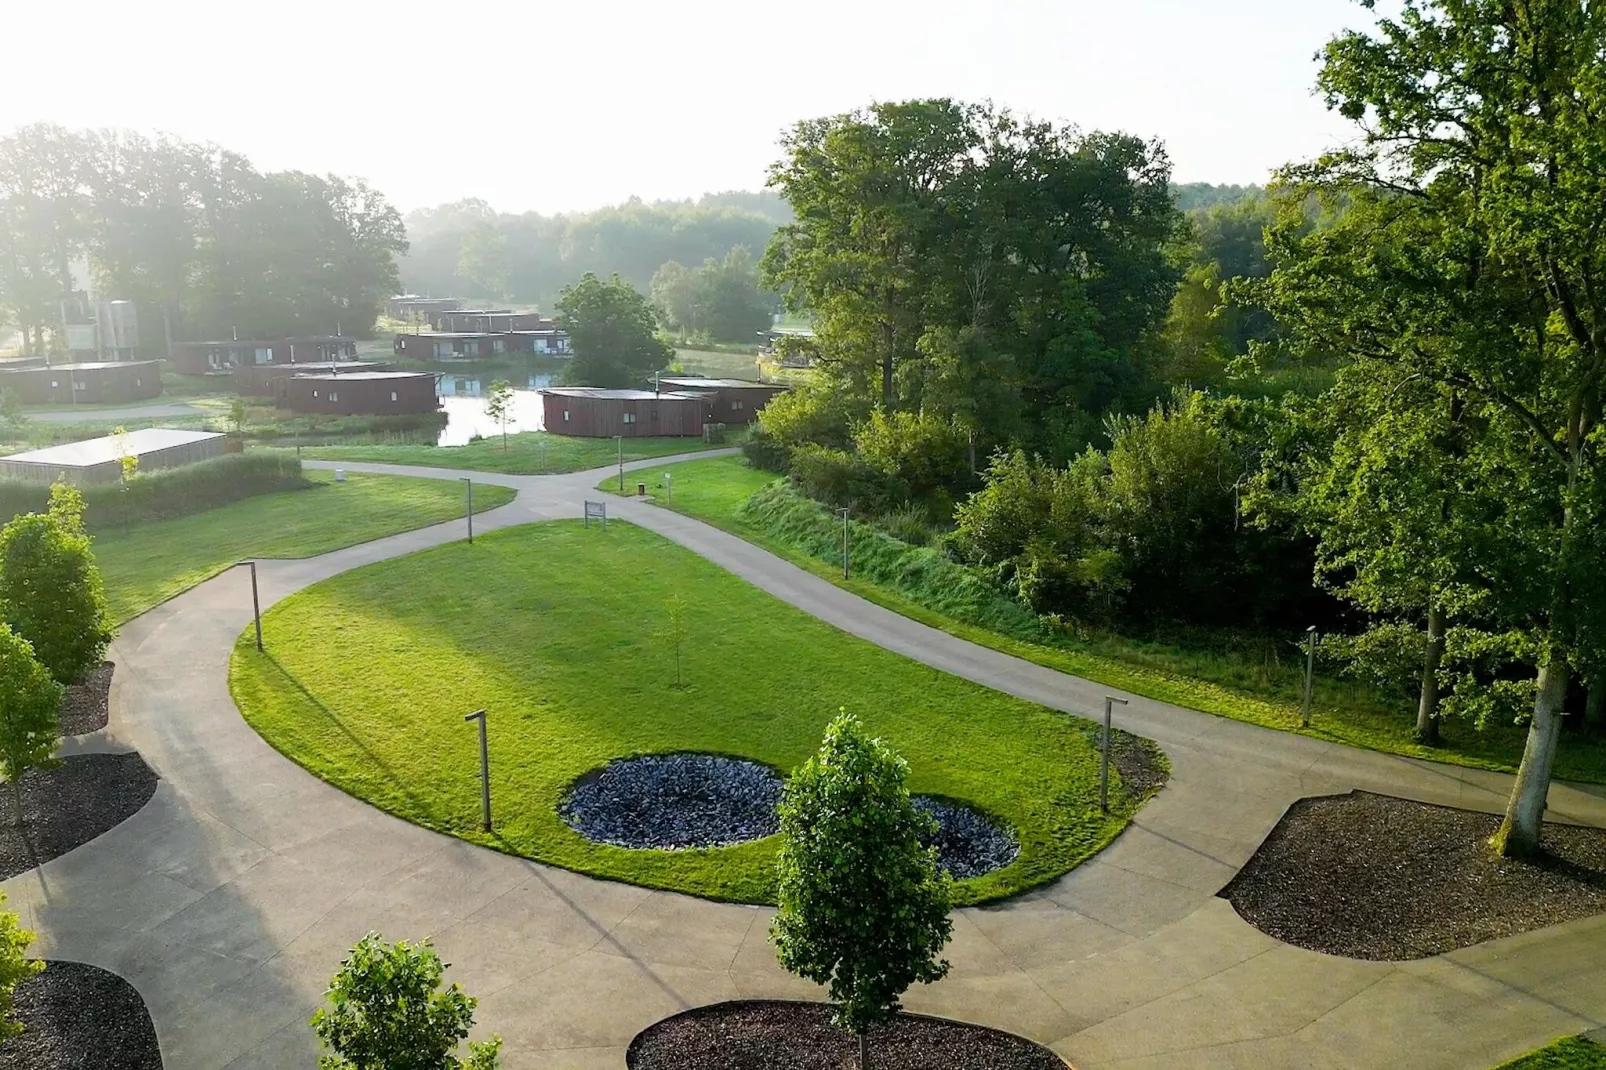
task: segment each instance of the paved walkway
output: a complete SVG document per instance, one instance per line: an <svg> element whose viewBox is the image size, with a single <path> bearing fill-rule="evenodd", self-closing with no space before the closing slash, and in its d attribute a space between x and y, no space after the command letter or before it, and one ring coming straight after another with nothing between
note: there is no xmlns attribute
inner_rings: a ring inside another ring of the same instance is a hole
<svg viewBox="0 0 1606 1070"><path fill-rule="evenodd" d="M391 938L432 936L456 979L480 999L480 1028L504 1035L508 1068L621 1068L625 1044L644 1026L679 1009L735 997L816 995L778 969L765 934L769 912L599 881L470 846L387 817L310 776L272 750L241 719L227 692L227 655L250 614L248 581L242 571L214 578L127 625L110 654L117 663L110 729L66 749L138 749L164 778L153 801L135 817L75 852L3 884L12 904L40 935L38 954L93 962L125 975L146 998L170 1070L309 1067L316 1050L307 1022L344 950L371 928ZM1334 958L1282 945L1242 922L1215 894L1297 797L1363 788L1491 811L1501 807L1508 777L1348 749L1133 697L1118 723L1161 742L1175 767L1170 784L1107 851L1057 882L1003 905L957 911L950 978L910 993L910 1008L1000 1026L1050 1045L1079 1068L1484 1068L1559 1035L1606 1026L1606 916L1415 962L1389 965ZM1095 716L1108 689L966 643L870 604L735 538L647 503L609 499L610 511L672 539L834 626L943 670L1072 713ZM308 560L261 564L265 604L350 568L462 537L460 523L412 532ZM578 514L601 471L563 477L472 476L519 489L515 502L475 518L478 530ZM1555 816L1606 825L1606 791L1557 784L1550 799ZM443 479L470 473L383 468Z"/></svg>
<svg viewBox="0 0 1606 1070"><path fill-rule="evenodd" d="M87 405L75 408L26 411L27 418L44 422L63 423L109 422L126 419L153 419L210 415L215 414L216 410L204 408L183 401L170 401L131 406L99 408Z"/></svg>

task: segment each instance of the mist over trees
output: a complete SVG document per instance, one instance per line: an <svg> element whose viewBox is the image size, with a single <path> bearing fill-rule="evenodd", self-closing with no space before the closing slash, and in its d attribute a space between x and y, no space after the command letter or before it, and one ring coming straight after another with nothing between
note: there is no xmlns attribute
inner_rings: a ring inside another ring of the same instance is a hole
<svg viewBox="0 0 1606 1070"><path fill-rule="evenodd" d="M382 195L359 180L294 172L258 172L245 157L218 147L118 131L78 131L39 123L0 139L0 307L23 333L26 350L62 349L64 309L75 287L74 265L86 264L104 297L132 300L157 313L159 337L274 336L323 333L367 333L398 280L394 257L407 247L400 216Z"/></svg>

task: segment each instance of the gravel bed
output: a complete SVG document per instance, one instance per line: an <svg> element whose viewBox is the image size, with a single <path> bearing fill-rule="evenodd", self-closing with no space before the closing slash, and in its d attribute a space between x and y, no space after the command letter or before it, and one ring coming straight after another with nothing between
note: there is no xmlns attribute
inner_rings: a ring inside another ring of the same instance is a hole
<svg viewBox="0 0 1606 1070"><path fill-rule="evenodd" d="M628 1070L858 1070L857 1039L832 1024L828 1005L786 1001L736 1001L698 1008L655 1023L636 1036L626 1053ZM1067 1070L1067 1064L1050 1050L1018 1036L965 1023L913 1015L902 1015L870 1032L870 1062L874 1070Z"/></svg>
<svg viewBox="0 0 1606 1070"><path fill-rule="evenodd" d="M779 828L777 809L784 781L773 769L753 761L708 754L649 755L616 761L578 780L560 805L560 814L571 827L593 841L634 848L678 848L724 846L775 835Z"/></svg>
<svg viewBox="0 0 1606 1070"><path fill-rule="evenodd" d="M106 661L87 674L83 681L67 687L59 712L61 734L69 736L85 734L107 727L109 711L109 693L113 672L113 663Z"/></svg>
<svg viewBox="0 0 1606 1070"><path fill-rule="evenodd" d="M937 847L939 864L957 879L977 877L1008 865L1019 855L1019 844L1011 829L1000 825L980 811L963 804L930 796L914 796L913 801L916 808L930 815L938 824L937 835L925 845Z"/></svg>
<svg viewBox="0 0 1606 1070"><path fill-rule="evenodd" d="M1165 784L1169 776L1169 765L1163 753L1155 742L1115 728L1111 737L1111 765L1118 774L1128 796L1134 803L1149 797ZM1102 724L1087 727L1086 736L1096 753L1101 745L1103 732Z"/></svg>
<svg viewBox="0 0 1606 1070"><path fill-rule="evenodd" d="M117 975L88 964L55 960L41 973L18 984L15 995L16 1013L26 1032L0 1046L0 1070L162 1070L163 1065L154 1028L142 999L132 985Z"/></svg>
<svg viewBox="0 0 1606 1070"><path fill-rule="evenodd" d="M137 753L79 755L66 758L60 767L48 771L32 770L21 782L24 821L20 830L16 823L10 786L0 786L0 879L5 879L54 859L106 832L138 811L154 794L158 777Z"/></svg>
<svg viewBox="0 0 1606 1070"><path fill-rule="evenodd" d="M1220 892L1249 923L1284 942L1327 953L1370 960L1412 960L1606 911L1606 830L1554 824L1544 826L1545 856L1529 863L1496 856L1486 844L1500 822L1497 816L1358 791L1346 795L1303 799L1294 804L1238 875Z"/></svg>

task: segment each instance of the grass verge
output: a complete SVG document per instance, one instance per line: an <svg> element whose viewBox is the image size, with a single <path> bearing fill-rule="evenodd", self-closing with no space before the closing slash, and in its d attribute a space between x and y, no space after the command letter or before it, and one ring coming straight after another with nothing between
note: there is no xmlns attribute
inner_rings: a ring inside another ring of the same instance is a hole
<svg viewBox="0 0 1606 1070"><path fill-rule="evenodd" d="M1582 1037L1570 1037L1560 1039L1545 1047L1501 1065L1495 1070L1606 1070L1606 1047L1590 1041Z"/></svg>
<svg viewBox="0 0 1606 1070"><path fill-rule="evenodd" d="M858 714L909 761L911 789L968 801L1016 828L1022 849L1012 865L957 886L962 902L995 900L1055 878L1109 843L1140 803L1119 786L1114 813L1101 814L1097 801L1098 762L1092 725L917 664L819 622L666 540L625 522L599 528L563 521L512 528L345 573L282 601L265 616L266 655L244 636L232 656L231 691L249 723L277 749L321 778L400 817L485 845L598 876L724 900L771 902L776 838L723 848L673 851L632 850L589 842L560 820L558 804L574 780L618 757L677 751L732 753L790 771L817 749L825 725L840 707ZM488 709L495 833L480 833L477 735L462 715ZM666 606L676 596L685 598L684 688L674 686L673 650L664 635ZM354 657L341 636L361 637L362 655Z"/></svg>
<svg viewBox="0 0 1606 1070"><path fill-rule="evenodd" d="M740 456L686 462L641 474L653 501L722 528L879 605L960 638L1073 675L1158 700L1267 727L1394 754L1499 771L1515 770L1527 736L1523 726L1492 724L1480 730L1462 720L1443 723L1443 746L1427 748L1413 740L1414 711L1354 682L1318 675L1314 683L1312 727L1301 724L1301 666L1292 658L1285 664L1259 665L1220 652L1096 633L1085 638L1050 632L1003 592L932 550L902 543L867 525L853 523L850 535L853 578L841 578L840 521L825 509L780 484L776 475L748 468ZM1556 775L1571 780L1606 783L1606 741L1570 735L1557 755ZM663 473L671 474L672 495L666 494Z"/></svg>
<svg viewBox="0 0 1606 1070"><path fill-rule="evenodd" d="M296 558L313 556L389 535L441 523L463 514L463 488L449 481L351 473L343 483L334 483L330 472L308 472L309 487L259 496L184 517L142 523L94 536L94 550L105 582L111 618L123 623L245 558ZM508 488L484 485L475 489L476 512L508 503L515 493Z"/></svg>
<svg viewBox="0 0 1606 1070"><path fill-rule="evenodd" d="M539 432L524 432L507 436L505 448L501 436L460 446L444 447L420 444L386 444L304 448L302 456L324 459L454 468L515 474L564 473L605 466L619 460L616 440L571 437ZM669 437L651 437L625 440L622 459L629 461L726 447L727 443L711 444L695 438Z"/></svg>

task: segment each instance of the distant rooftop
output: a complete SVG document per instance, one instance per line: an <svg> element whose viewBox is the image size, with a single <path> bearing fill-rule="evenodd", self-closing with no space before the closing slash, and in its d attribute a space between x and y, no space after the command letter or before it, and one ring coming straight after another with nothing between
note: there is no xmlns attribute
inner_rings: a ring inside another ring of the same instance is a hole
<svg viewBox="0 0 1606 1070"><path fill-rule="evenodd" d="M389 371L359 371L346 373L328 374L299 375L295 378L322 381L339 382L357 380L392 380L401 379L434 378L434 374L429 372Z"/></svg>
<svg viewBox="0 0 1606 1070"><path fill-rule="evenodd" d="M163 428L145 428L124 433L9 455L4 460L54 465L66 468L90 467L127 456L137 457L161 450L207 440L224 438L222 434Z"/></svg>
<svg viewBox="0 0 1606 1070"><path fill-rule="evenodd" d="M224 339L175 342L176 345L195 346L224 346L269 345L284 343L356 342L355 336L339 335L313 335L275 338L269 339Z"/></svg>
<svg viewBox="0 0 1606 1070"><path fill-rule="evenodd" d="M519 314L510 309L501 308L499 309L464 309L446 310L444 314L451 315L498 315Z"/></svg>
<svg viewBox="0 0 1606 1070"><path fill-rule="evenodd" d="M702 400L698 394L669 391L656 392L647 390L598 388L590 387L549 387L540 391L540 393L568 397L621 400L648 400L658 398L664 398L684 400Z"/></svg>
<svg viewBox="0 0 1606 1070"><path fill-rule="evenodd" d="M377 368L386 363L381 361L348 360L338 361L300 361L258 365L244 365L243 369L277 373L291 371L326 371L337 372L343 369L350 369L354 372Z"/></svg>
<svg viewBox="0 0 1606 1070"><path fill-rule="evenodd" d="M159 363L154 360L135 361L72 362L47 365L39 364L26 367L8 368L0 368L0 371L41 371L48 370L75 371L94 370L110 368L147 366Z"/></svg>
<svg viewBox="0 0 1606 1070"><path fill-rule="evenodd" d="M773 389L784 386L784 384L725 378L709 378L689 376L666 376L659 379L660 383L680 388L691 389L737 389L756 388Z"/></svg>

